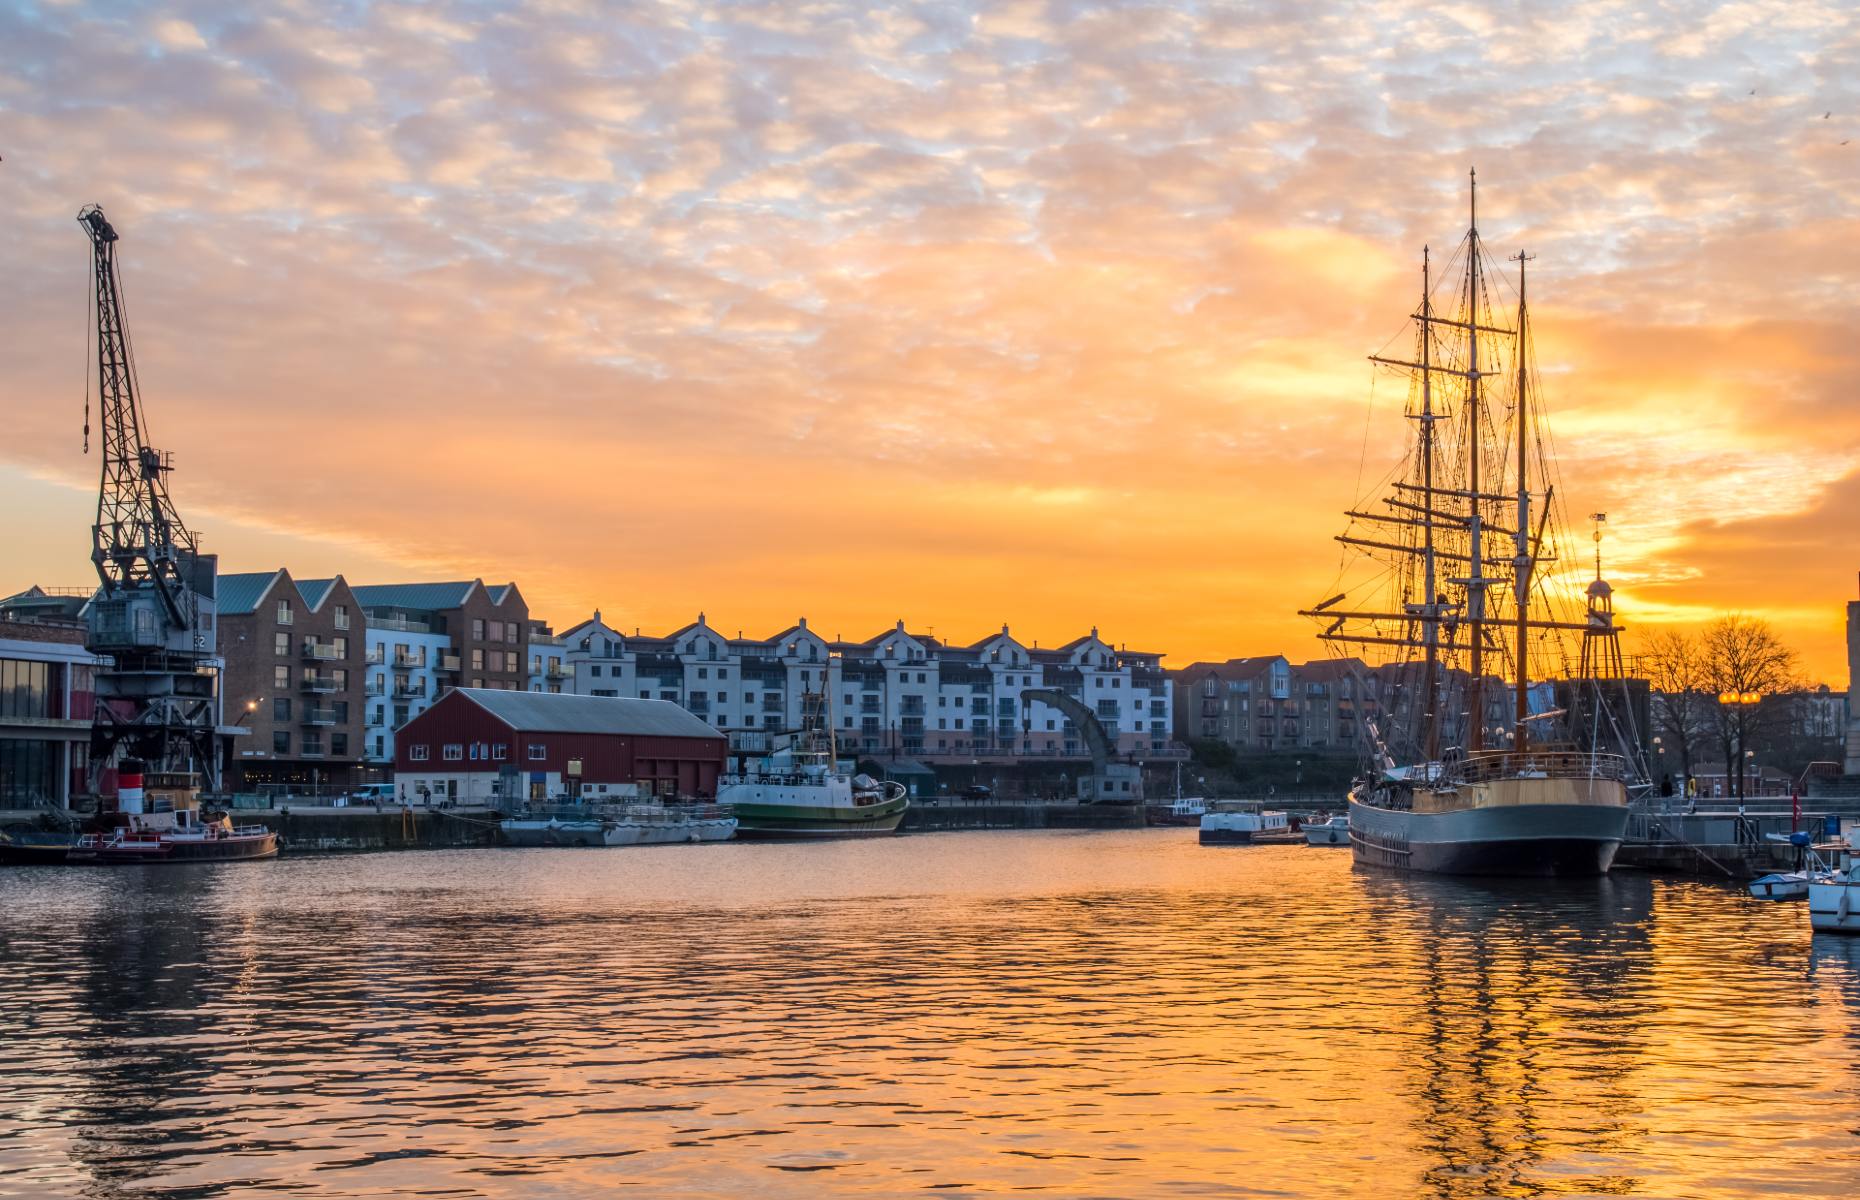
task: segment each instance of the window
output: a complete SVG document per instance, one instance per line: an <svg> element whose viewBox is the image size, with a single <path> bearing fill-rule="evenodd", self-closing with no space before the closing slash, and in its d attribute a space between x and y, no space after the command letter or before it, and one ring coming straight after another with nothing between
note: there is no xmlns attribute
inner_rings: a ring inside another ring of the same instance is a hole
<svg viewBox="0 0 1860 1200"><path fill-rule="evenodd" d="M720 680L728 678L728 667L719 667L717 670L717 678Z"/></svg>
<svg viewBox="0 0 1860 1200"><path fill-rule="evenodd" d="M408 753L410 761L429 761L429 746L422 744L408 746Z"/></svg>
<svg viewBox="0 0 1860 1200"><path fill-rule="evenodd" d="M543 669L541 656L532 654L530 658L530 674L541 674Z"/></svg>
<svg viewBox="0 0 1860 1200"><path fill-rule="evenodd" d="M275 697L273 703L273 720L279 722L289 722L291 718L292 700L287 697Z"/></svg>
<svg viewBox="0 0 1860 1200"><path fill-rule="evenodd" d="M708 669L703 667L697 668L697 678L701 680L708 680Z"/></svg>
<svg viewBox="0 0 1860 1200"><path fill-rule="evenodd" d="M336 605L333 612L333 624L335 629L347 631L350 627L348 609L343 605Z"/></svg>
<svg viewBox="0 0 1860 1200"><path fill-rule="evenodd" d="M547 755L547 750L546 745L532 743L527 745L527 755L530 761L541 761L546 759Z"/></svg>
<svg viewBox="0 0 1860 1200"><path fill-rule="evenodd" d="M641 691L639 694L639 698L644 699L651 699L650 691Z"/></svg>
<svg viewBox="0 0 1860 1200"><path fill-rule="evenodd" d="M338 669L332 671L332 677L335 688L339 690L345 690L348 686L348 673L346 669Z"/></svg>
<svg viewBox="0 0 1860 1200"><path fill-rule="evenodd" d="M471 635L473 640L480 641L484 640L485 628L485 623L483 619L479 618L473 618L471 628Z"/></svg>
<svg viewBox="0 0 1860 1200"><path fill-rule="evenodd" d="M507 625L505 640L507 644L516 644L518 640L518 626L516 622L512 622Z"/></svg>
<svg viewBox="0 0 1860 1200"><path fill-rule="evenodd" d="M288 599L281 599L277 602L276 623L280 625L293 625L294 615L291 603Z"/></svg>
<svg viewBox="0 0 1860 1200"><path fill-rule="evenodd" d="M289 634L284 632L277 632L274 637L274 655L281 657L287 657L291 652L291 638Z"/></svg>
<svg viewBox="0 0 1860 1200"><path fill-rule="evenodd" d="M590 677L598 678L602 676L602 667L598 664L590 664L589 669Z"/></svg>
<svg viewBox="0 0 1860 1200"><path fill-rule="evenodd" d="M471 669L480 671L484 669L484 659L485 653L482 648L473 648L470 653L470 657ZM475 682L473 686L479 686Z"/></svg>
<svg viewBox="0 0 1860 1200"><path fill-rule="evenodd" d="M488 640L501 643L504 639L504 625L503 621L491 620L488 625Z"/></svg>
<svg viewBox="0 0 1860 1200"><path fill-rule="evenodd" d="M342 659L346 659L348 655L348 639L343 636L338 636L333 639L333 643L335 650L335 657Z"/></svg>
<svg viewBox="0 0 1860 1200"><path fill-rule="evenodd" d="M442 752L443 758L447 761L459 761L463 759L463 746L459 744L444 744Z"/></svg>
<svg viewBox="0 0 1860 1200"><path fill-rule="evenodd" d="M332 709L334 720L339 724L348 724L348 703L345 699L333 702Z"/></svg>
<svg viewBox="0 0 1860 1200"><path fill-rule="evenodd" d="M346 756L348 752L347 747L347 732L335 731L330 734L330 753L334 756Z"/></svg>
<svg viewBox="0 0 1860 1200"><path fill-rule="evenodd" d="M289 666L278 665L274 669L274 689L288 689L291 685L291 675Z"/></svg>
<svg viewBox="0 0 1860 1200"><path fill-rule="evenodd" d="M504 668L506 672L514 674L519 671L520 658L517 651L504 651Z"/></svg>
<svg viewBox="0 0 1860 1200"><path fill-rule="evenodd" d="M493 761L505 761L508 756L508 745L501 743L492 745L492 757Z"/></svg>
<svg viewBox="0 0 1860 1200"><path fill-rule="evenodd" d="M290 751L290 732L282 730L278 730L273 733L273 753L280 755L288 755Z"/></svg>

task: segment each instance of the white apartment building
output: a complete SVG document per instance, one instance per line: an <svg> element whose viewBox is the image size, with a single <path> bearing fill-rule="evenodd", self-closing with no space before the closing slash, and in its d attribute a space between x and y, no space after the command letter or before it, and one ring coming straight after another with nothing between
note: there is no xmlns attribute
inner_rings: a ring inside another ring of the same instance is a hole
<svg viewBox="0 0 1860 1200"><path fill-rule="evenodd" d="M533 692L552 693L563 692L571 676L565 662L565 640L554 634L546 623L533 620L529 622L527 654L528 690Z"/></svg>
<svg viewBox="0 0 1860 1200"><path fill-rule="evenodd" d="M368 765L391 771L394 758L394 730L431 705L441 691L441 673L447 656L453 654L451 637L417 616L395 613L369 614L364 633L366 663L364 753Z"/></svg>
<svg viewBox="0 0 1860 1200"><path fill-rule="evenodd" d="M1021 642L1006 628L969 646L953 645L898 625L863 641L828 641L804 620L767 638L728 637L709 625L706 617L664 636L622 633L597 614L563 633L566 669L576 693L669 700L680 704L729 736L734 749L752 752L770 748L770 736L800 728L804 696L827 688L835 731L842 753L972 761L1089 756L1089 747L1066 704L1081 703L1105 730L1116 753L1133 759L1181 757L1185 752L1172 743L1173 697L1158 654L1115 648L1093 632L1051 650ZM1062 693L1068 700L1041 698L1046 691Z"/></svg>

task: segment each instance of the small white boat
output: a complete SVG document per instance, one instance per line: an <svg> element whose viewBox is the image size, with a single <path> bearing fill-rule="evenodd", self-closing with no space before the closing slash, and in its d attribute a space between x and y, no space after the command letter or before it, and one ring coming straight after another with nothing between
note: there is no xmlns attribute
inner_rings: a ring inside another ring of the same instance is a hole
<svg viewBox="0 0 1860 1200"><path fill-rule="evenodd" d="M1323 822L1308 822L1303 826L1307 844L1315 846L1350 846L1349 818L1346 814L1332 816Z"/></svg>
<svg viewBox="0 0 1860 1200"><path fill-rule="evenodd" d="M1851 865L1848 869L1814 877L1808 885L1808 904L1811 928L1818 932L1860 934L1860 878Z"/></svg>
<svg viewBox="0 0 1860 1200"><path fill-rule="evenodd" d="M1811 878L1806 872L1769 873L1751 882L1747 888L1753 897L1762 900L1791 900L1806 899Z"/></svg>
<svg viewBox="0 0 1860 1200"><path fill-rule="evenodd" d="M591 809L565 805L552 811L531 808L499 823L506 843L519 846L625 846L729 840L736 831L737 819L724 807L643 803Z"/></svg>
<svg viewBox="0 0 1860 1200"><path fill-rule="evenodd" d="M1237 809L1225 809L1203 813L1199 823L1199 840L1202 845L1251 844L1260 840L1282 840L1290 835L1289 817L1284 811L1264 810L1255 806Z"/></svg>

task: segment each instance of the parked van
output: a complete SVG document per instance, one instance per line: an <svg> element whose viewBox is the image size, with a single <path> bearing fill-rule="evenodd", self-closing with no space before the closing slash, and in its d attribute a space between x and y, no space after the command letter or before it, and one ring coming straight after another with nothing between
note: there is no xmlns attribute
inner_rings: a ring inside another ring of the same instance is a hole
<svg viewBox="0 0 1860 1200"><path fill-rule="evenodd" d="M397 800L395 785L388 783L376 783L359 786L350 794L357 803L389 803Z"/></svg>

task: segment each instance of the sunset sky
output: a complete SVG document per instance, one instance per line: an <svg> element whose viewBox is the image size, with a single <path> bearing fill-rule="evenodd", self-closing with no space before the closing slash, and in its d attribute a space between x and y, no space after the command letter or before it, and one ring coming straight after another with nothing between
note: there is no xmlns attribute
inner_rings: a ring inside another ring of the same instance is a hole
<svg viewBox="0 0 1860 1200"><path fill-rule="evenodd" d="M1608 565L1628 625L1699 621L1733 606L1777 621L1816 677L1846 684L1841 622L1860 562L1860 10L1850 3L1413 5L1361 4L1004 5L303 3L7 4L0 11L0 376L7 430L0 442L0 589L84 584L98 459L82 455L89 247L74 214L99 202L118 229L132 331L155 444L176 454L175 498L228 570L340 571L356 584L408 578L511 578L558 628L600 607L612 624L663 631L706 611L716 626L763 636L806 614L822 633L865 637L897 619L966 642L1000 626L1050 645L1088 628L1170 659L1323 652L1296 615L1337 573L1341 511L1396 452L1380 431L1403 394L1364 360L1403 328L1424 242L1447 252L1463 232L1466 169L1480 171L1481 228L1496 256L1530 250L1538 350L1571 513L1609 512Z"/></svg>

